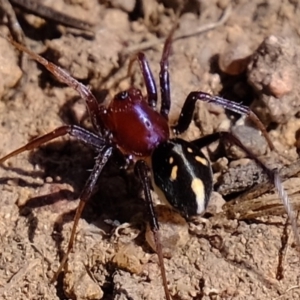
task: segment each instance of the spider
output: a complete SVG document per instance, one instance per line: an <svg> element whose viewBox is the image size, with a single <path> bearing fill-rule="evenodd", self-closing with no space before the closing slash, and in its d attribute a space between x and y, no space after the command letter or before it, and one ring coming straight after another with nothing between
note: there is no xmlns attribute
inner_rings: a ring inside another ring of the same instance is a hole
<svg viewBox="0 0 300 300"><path fill-rule="evenodd" d="M34 53L22 45L10 40L13 45L21 51L25 52L33 59L40 63L60 81L75 89L85 101L90 115L93 131L74 125L64 125L43 136L36 138L25 145L1 158L0 163L18 154L35 148L58 137L69 135L94 148L97 153L95 164L85 185L79 197L80 200L76 212L70 238L66 252L52 281L56 281L58 275L63 269L73 245L78 223L83 210L93 191L100 175L104 167L114 152L121 154L124 158L124 164L129 161L133 162L136 176L140 179L144 194L144 200L148 210L150 226L153 233L160 267L165 296L167 300L172 299L168 287L159 233L159 226L155 212L150 191L153 186L158 195L186 218L202 214L207 207L213 187L212 171L210 162L201 151L202 148L219 139L226 139L238 146L264 170L277 189L291 220L293 220L293 213L289 205L289 201L276 171L271 170L250 151L230 132L217 132L189 142L176 136L188 129L192 119L195 105L198 100L217 104L229 110L249 117L262 132L268 142L270 148L275 149L265 128L259 119L249 108L218 96L214 96L200 91L190 92L185 101L178 119L176 125L169 125L168 118L171 104L168 62L175 26L165 41L160 64L160 72L161 104L159 112L157 108L157 102L158 94L154 78L144 53L138 53L130 60L129 69L136 60L141 70L148 96L144 97L139 89L133 87L116 95L107 106L99 104L89 88L78 81L61 68Z"/></svg>

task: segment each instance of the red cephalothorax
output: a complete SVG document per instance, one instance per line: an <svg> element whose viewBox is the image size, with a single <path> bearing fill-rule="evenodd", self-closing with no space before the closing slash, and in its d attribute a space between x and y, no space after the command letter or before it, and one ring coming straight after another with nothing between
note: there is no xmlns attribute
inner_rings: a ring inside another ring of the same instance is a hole
<svg viewBox="0 0 300 300"><path fill-rule="evenodd" d="M139 89L132 88L116 95L107 108L100 107L100 112L102 116L102 120L106 128L110 131L113 141L122 152L122 153L142 157L150 156L152 152L158 144L169 139L169 126L167 120L160 114L156 111L152 109L144 99Z"/></svg>

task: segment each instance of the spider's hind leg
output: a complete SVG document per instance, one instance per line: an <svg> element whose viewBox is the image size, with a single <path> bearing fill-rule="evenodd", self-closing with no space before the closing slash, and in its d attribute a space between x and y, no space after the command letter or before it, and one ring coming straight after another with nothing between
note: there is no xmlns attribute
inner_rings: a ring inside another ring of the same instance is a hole
<svg viewBox="0 0 300 300"><path fill-rule="evenodd" d="M297 246L300 247L300 237L298 228L296 215L286 191L285 190L281 179L277 171L271 169L267 166L250 150L242 144L240 140L230 132L226 132L217 132L203 137L196 140L192 141L192 143L200 148L202 148L217 140L226 140L242 149L246 153L248 157L254 160L257 164L257 165L261 167L268 177L270 182L273 183L278 193L280 199L283 205L292 225L292 228Z"/></svg>

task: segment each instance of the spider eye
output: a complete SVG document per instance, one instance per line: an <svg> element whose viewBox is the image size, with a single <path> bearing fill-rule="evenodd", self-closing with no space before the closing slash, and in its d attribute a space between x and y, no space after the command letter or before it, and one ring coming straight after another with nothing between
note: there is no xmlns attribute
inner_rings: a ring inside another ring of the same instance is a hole
<svg viewBox="0 0 300 300"><path fill-rule="evenodd" d="M153 186L160 196L186 217L201 214L205 211L211 194L213 181L210 163L206 158L198 147L193 144L177 138L162 143L155 149L152 156Z"/></svg>
<svg viewBox="0 0 300 300"><path fill-rule="evenodd" d="M123 91L119 93L118 93L115 98L118 100L126 100L129 96L127 91Z"/></svg>

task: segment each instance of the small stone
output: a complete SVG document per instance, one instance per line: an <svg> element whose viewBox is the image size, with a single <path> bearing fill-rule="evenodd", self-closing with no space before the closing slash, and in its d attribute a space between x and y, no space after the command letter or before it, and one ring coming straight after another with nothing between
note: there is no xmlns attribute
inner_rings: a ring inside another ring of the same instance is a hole
<svg viewBox="0 0 300 300"><path fill-rule="evenodd" d="M78 257L74 259L70 259L70 257L66 264L66 268L64 280L64 289L66 296L72 299L91 300L102 299L103 295L103 292L97 283L93 281L89 274L88 274L85 266L83 262Z"/></svg>
<svg viewBox="0 0 300 300"><path fill-rule="evenodd" d="M261 156L265 154L267 150L268 145L265 139L258 130L252 127L244 125L238 125L232 127L232 132L234 136L238 138L243 145L256 156ZM228 155L232 158L241 158L248 157L247 153L235 144L231 143L227 148Z"/></svg>
<svg viewBox="0 0 300 300"><path fill-rule="evenodd" d="M111 0L110 3L111 6L115 8L120 9L124 11L129 13L133 11L135 7L136 3L136 1L134 0Z"/></svg>
<svg viewBox="0 0 300 300"><path fill-rule="evenodd" d="M247 44L241 43L239 43L239 44L228 47L219 57L219 66L222 71L227 74L232 75L238 75L246 71L248 64L250 61L251 56L251 52Z"/></svg>
<svg viewBox="0 0 300 300"><path fill-rule="evenodd" d="M166 257L172 257L172 255L177 249L182 247L186 244L189 239L188 225L185 219L178 213L165 205L159 205L155 207L155 208L160 228L159 233L162 246L163 255ZM149 224L147 224L146 234L146 240L151 248L156 252L156 247L153 234L150 228Z"/></svg>

